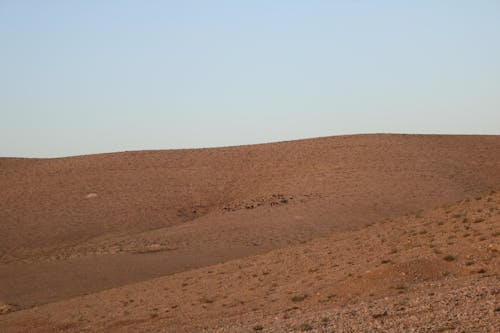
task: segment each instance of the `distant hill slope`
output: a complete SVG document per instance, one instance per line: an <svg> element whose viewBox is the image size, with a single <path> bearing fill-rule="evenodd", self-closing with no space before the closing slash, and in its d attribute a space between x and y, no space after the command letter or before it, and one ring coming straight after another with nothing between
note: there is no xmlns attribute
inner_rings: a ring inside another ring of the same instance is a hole
<svg viewBox="0 0 500 333"><path fill-rule="evenodd" d="M500 184L500 136L378 135L353 135L227 148L130 152L51 159L0 159L0 254L19 248L31 248L49 246L55 243L76 244L93 237L114 233L130 234L180 224L204 215L250 204L257 200L272 201L272 194L301 197L327 198L332 206L325 208L331 217L343 219L345 214L359 215L354 218L348 217L349 223L360 224L364 213L374 218L396 215L405 212L455 200L490 189Z"/></svg>

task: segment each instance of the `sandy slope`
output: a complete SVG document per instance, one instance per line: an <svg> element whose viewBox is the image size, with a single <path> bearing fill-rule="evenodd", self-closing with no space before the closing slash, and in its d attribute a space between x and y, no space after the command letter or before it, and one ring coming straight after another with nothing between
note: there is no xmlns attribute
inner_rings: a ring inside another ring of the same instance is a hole
<svg viewBox="0 0 500 333"><path fill-rule="evenodd" d="M255 256L176 274L91 295L11 313L2 318L3 332L93 331L98 332L245 332L260 331L271 332L306 331L329 332L403 331L442 332L497 332L500 328L500 268L498 255L500 230L500 193L493 193L414 215L379 222L355 231L348 231Z"/></svg>
<svg viewBox="0 0 500 333"><path fill-rule="evenodd" d="M211 149L132 152L53 159L0 159L0 300L19 308L55 301L124 285L284 247L329 234L359 228L373 222L455 201L498 187L500 182L500 136L355 135L248 146Z"/></svg>

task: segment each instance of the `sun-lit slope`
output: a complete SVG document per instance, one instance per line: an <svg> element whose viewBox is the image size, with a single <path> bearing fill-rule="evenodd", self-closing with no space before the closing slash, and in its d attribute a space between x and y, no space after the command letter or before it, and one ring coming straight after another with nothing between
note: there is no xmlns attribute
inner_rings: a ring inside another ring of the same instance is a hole
<svg viewBox="0 0 500 333"><path fill-rule="evenodd" d="M334 218L342 211L366 210L367 214L393 216L406 211L429 207L435 203L455 200L500 185L500 137L495 136L356 135L324 138L258 145L210 149L131 152L52 159L0 159L0 250L4 254L20 248L26 249L61 244L78 244L90 238L110 233L129 234L180 224L210 213L218 214L226 208L251 203L259 198L269 198L274 194L293 196L314 196L328 199L332 204L329 212ZM360 220L353 218L349 223L360 224Z"/></svg>
<svg viewBox="0 0 500 333"><path fill-rule="evenodd" d="M4 332L48 332L59 330L70 332L85 330L96 332L198 332L202 331L239 332L263 331L267 332L343 330L353 332L400 330L418 327L427 331L443 331L450 330L482 332L498 331L499 301L499 279L500 193L491 193L404 217L377 222L359 230L342 232L295 246L274 250L265 254L189 271L69 300L15 312L3 316L0 325Z"/></svg>

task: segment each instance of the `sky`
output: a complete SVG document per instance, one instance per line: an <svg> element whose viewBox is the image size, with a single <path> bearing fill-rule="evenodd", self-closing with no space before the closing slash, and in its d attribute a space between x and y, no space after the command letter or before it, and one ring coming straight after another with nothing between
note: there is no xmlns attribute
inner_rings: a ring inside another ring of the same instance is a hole
<svg viewBox="0 0 500 333"><path fill-rule="evenodd" d="M54 157L129 150L194 148L248 144L343 134L372 133L500 134L500 0L385 1L365 0L325 1L312 0L170 1L56 1L0 0L0 156L31 157Z"/></svg>

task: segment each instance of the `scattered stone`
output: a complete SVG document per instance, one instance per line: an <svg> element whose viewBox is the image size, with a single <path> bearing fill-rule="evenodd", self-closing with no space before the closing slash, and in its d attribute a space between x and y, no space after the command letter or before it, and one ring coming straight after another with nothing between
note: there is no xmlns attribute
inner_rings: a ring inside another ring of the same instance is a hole
<svg viewBox="0 0 500 333"><path fill-rule="evenodd" d="M6 314L14 311L14 307L12 305L6 304L0 304L0 315Z"/></svg>

